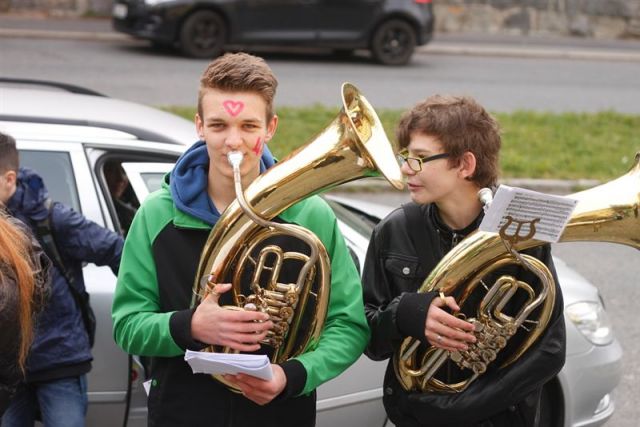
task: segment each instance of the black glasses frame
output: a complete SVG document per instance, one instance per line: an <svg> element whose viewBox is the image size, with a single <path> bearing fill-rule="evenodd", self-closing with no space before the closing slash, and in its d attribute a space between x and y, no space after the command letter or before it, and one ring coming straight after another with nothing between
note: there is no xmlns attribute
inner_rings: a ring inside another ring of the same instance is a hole
<svg viewBox="0 0 640 427"><path fill-rule="evenodd" d="M415 172L420 172L422 169L422 164L439 159L447 158L451 155L448 153L442 153L431 156L423 157L412 157L408 156L408 153L404 152L402 153L398 153L396 156L398 160L401 165L407 163L410 169ZM417 162L417 169L414 167Z"/></svg>

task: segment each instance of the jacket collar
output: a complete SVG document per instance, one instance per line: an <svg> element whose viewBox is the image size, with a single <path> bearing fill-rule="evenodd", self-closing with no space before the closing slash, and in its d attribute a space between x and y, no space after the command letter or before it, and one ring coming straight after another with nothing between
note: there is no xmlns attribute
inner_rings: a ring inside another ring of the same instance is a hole
<svg viewBox="0 0 640 427"><path fill-rule="evenodd" d="M194 217L212 226L217 222L221 214L216 208L209 196L207 191L208 181L209 159L205 141L197 141L179 158L170 174L165 176L165 181L168 185L175 205L178 210ZM260 174L275 164L275 160L265 144L260 164Z"/></svg>

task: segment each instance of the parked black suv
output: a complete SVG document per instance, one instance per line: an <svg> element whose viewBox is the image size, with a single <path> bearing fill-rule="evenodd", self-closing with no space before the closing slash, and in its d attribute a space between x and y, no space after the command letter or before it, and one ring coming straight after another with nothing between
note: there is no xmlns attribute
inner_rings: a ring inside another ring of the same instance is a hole
<svg viewBox="0 0 640 427"><path fill-rule="evenodd" d="M209 58L219 55L226 45L253 45L308 46L332 48L343 54L359 48L370 49L375 59L383 64L400 65L409 61L417 45L424 45L431 39L434 21L431 0L116 0L113 9L113 23L116 30L141 38L151 40L154 44L177 46L187 56Z"/></svg>

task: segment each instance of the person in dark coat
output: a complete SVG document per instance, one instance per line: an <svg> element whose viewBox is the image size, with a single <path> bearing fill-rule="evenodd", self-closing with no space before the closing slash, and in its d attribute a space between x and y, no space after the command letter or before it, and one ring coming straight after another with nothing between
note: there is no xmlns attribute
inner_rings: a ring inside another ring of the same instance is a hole
<svg viewBox="0 0 640 427"><path fill-rule="evenodd" d="M561 370L565 359L565 331L562 296L548 244L524 251L545 263L555 281L556 296L547 328L532 346L514 363L502 369L502 363L523 338L520 332L515 334L486 370L462 392L431 391L399 381L394 368L400 346L409 336L419 341L421 354L434 348L452 352L467 349L476 342L476 329L473 324L453 315L461 309L454 296L433 292L417 292L424 281L447 252L479 227L485 211L478 197L479 189L496 186L501 139L497 122L473 99L466 97L432 96L404 114L398 126L399 161L408 184L412 202L392 212L376 226L369 244L363 275L365 311L372 335L365 353L374 360L390 359L385 376L383 402L389 418L399 427L499 427L531 427L539 425L541 392L543 385ZM500 275L507 273L539 290L540 282L534 274L522 267L511 266L507 271L499 270L482 280L489 288ZM470 371L461 369L449 357L438 374L443 383L454 385L470 377ZM523 292L518 291L505 307L496 308L512 315L519 310ZM475 308L466 315L476 317L480 298L474 291L466 302L476 301Z"/></svg>
<svg viewBox="0 0 640 427"><path fill-rule="evenodd" d="M0 203L0 349L0 418L4 413L19 384L23 381L27 356L32 340L35 323L34 317L42 308L45 300L50 278L49 269L50 263L37 241L29 233L25 226L15 219L7 216L2 205Z"/></svg>
<svg viewBox="0 0 640 427"><path fill-rule="evenodd" d="M88 299L82 273L83 263L88 262L101 266L108 266L117 275L124 240L121 236L90 221L73 209L58 202L50 202L45 184L36 172L26 168L19 168L15 139L8 135L0 134L0 173L9 178L0 194L10 214L29 226L34 235L38 236L38 225L49 217L51 233L56 245L62 265L56 263L52 254L47 253L54 262L52 270L51 294L45 309L38 315L36 332L27 362L25 385L19 389L2 419L2 427L33 425L36 417L39 412L46 426L83 426L87 408L87 390L86 375L91 369L90 325L85 322L77 295Z"/></svg>

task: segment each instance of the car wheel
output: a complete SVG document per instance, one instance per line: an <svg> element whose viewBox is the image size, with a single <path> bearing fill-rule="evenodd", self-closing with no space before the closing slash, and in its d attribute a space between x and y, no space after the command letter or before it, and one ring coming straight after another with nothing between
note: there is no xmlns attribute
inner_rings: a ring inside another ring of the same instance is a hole
<svg viewBox="0 0 640 427"><path fill-rule="evenodd" d="M196 12L187 18L181 28L180 33L180 48L185 55L198 58L213 58L221 54L226 38L226 26L223 20L217 13L206 10L202 10Z"/></svg>
<svg viewBox="0 0 640 427"><path fill-rule="evenodd" d="M375 30L371 43L371 49L374 57L378 62L388 65L404 65L409 61L414 51L416 44L416 36L413 27L405 21L394 19L383 23Z"/></svg>

